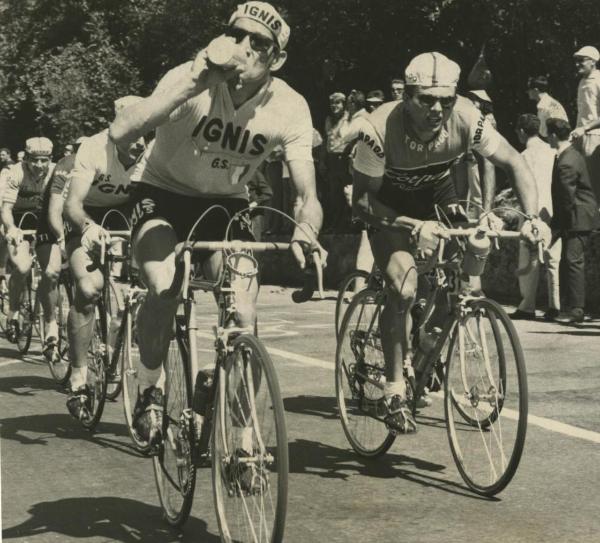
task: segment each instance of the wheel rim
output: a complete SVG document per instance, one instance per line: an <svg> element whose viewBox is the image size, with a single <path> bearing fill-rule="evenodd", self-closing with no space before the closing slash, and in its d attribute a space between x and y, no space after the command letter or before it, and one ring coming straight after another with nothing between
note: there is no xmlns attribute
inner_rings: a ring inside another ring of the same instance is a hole
<svg viewBox="0 0 600 543"><path fill-rule="evenodd" d="M31 339L33 326L32 311L29 299L29 292L25 291L23 294L23 298L19 310L17 322L18 322L18 326L17 345L20 351L23 352L27 351L29 347Z"/></svg>
<svg viewBox="0 0 600 543"><path fill-rule="evenodd" d="M279 529L277 518L282 516L280 508L285 502L283 485L287 486L282 477L287 477L287 450L284 459L281 454L287 446L285 439L278 439L278 433L285 432L282 421L277 420L273 401L280 401L279 394L273 400L271 376L260 372L254 357L263 355L252 345L245 343L242 348L237 348L228 359L226 372L228 376L220 383L222 393L215 418L213 464L213 479L216 507L222 536L225 541L247 541L266 542L278 539L272 534ZM255 485L248 485L251 474ZM254 488L254 493L249 491L250 486Z"/></svg>
<svg viewBox="0 0 600 543"><path fill-rule="evenodd" d="M69 375L70 369L70 364L68 352L67 322L69 307L69 302L63 285L59 286L59 293L56 311L56 318L58 326L58 358L48 362L51 373L57 382L65 382Z"/></svg>
<svg viewBox="0 0 600 543"><path fill-rule="evenodd" d="M499 318L494 308L480 305L457 326L450 351L446 379L446 413L451 447L460 473L471 488L485 494L493 494L504 488L514 473L522 451L526 421L526 387L520 347L514 344L516 339L503 319ZM460 360L460 351L464 353L464 364Z"/></svg>
<svg viewBox="0 0 600 543"><path fill-rule="evenodd" d="M381 347L378 319L379 305L375 300L375 294L371 291L364 291L356 296L346 313L339 339L336 360L336 390L340 415L345 433L353 448L362 455L375 455L388 445L388 440L393 438L382 420L386 413L382 387L384 380L384 372L385 364Z"/></svg>

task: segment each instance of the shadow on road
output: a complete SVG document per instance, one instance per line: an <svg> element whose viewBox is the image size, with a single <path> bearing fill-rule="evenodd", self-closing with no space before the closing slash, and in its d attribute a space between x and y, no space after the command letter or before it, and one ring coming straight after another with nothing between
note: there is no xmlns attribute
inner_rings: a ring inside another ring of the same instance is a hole
<svg viewBox="0 0 600 543"><path fill-rule="evenodd" d="M328 397L308 395L302 395L300 396L284 398L283 401L285 410L291 412L305 415L316 416L329 420L335 420L339 418L338 413L337 401L335 397Z"/></svg>
<svg viewBox="0 0 600 543"><path fill-rule="evenodd" d="M527 333L536 334L563 335L578 336L591 337L595 337L600 336L600 331L587 331L590 327L580 328L576 328L570 326L568 330L559 330L544 332L546 331L531 331Z"/></svg>
<svg viewBox="0 0 600 543"><path fill-rule="evenodd" d="M370 459L360 457L352 450L339 448L315 441L300 439L289 444L289 473L311 474L326 478L347 480L353 475L363 475L367 477L385 479L400 478L412 483L472 499L488 501L499 501L499 498L487 498L476 495L468 491L466 487L452 481L431 475L444 472L447 466L404 455L388 453L378 458Z"/></svg>
<svg viewBox="0 0 600 543"><path fill-rule="evenodd" d="M18 375L2 378L0 378L0 392L4 392L19 396L35 396L37 391L46 391L50 390L57 391L64 391L64 388L49 377L44 377L36 375Z"/></svg>
<svg viewBox="0 0 600 543"><path fill-rule="evenodd" d="M218 542L220 537L207 532L207 527L204 521L191 517L181 530L170 528L162 519L162 513L159 507L142 503L134 500L115 497L104 497L98 498L81 497L63 499L52 502L43 502L33 505L29 510L30 518L18 525L3 529L4 540L38 536L50 533L78 539L95 537L107 541L116 541L126 543L162 543L187 541Z"/></svg>

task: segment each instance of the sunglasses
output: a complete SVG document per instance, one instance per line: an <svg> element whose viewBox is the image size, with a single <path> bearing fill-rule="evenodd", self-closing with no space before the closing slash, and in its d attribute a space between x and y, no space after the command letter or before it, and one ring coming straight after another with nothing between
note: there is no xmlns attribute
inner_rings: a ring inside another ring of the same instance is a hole
<svg viewBox="0 0 600 543"><path fill-rule="evenodd" d="M438 101L443 109L448 109L452 108L455 104L457 100L457 96L452 96L440 97L426 94L422 94L417 96L417 100L421 106L431 109Z"/></svg>
<svg viewBox="0 0 600 543"><path fill-rule="evenodd" d="M238 44L244 40L248 36L250 41L250 45L253 50L260 53L268 53L275 45L274 41L260 34L251 32L235 27L228 27L225 31L226 36L234 38Z"/></svg>

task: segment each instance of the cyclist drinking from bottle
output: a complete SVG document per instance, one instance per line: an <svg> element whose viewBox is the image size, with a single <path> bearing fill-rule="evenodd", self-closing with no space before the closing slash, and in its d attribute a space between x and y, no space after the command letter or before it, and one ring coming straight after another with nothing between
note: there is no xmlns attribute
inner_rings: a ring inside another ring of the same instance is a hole
<svg viewBox="0 0 600 543"><path fill-rule="evenodd" d="M451 165L468 150L473 149L506 172L520 198L522 208L529 216L522 226L521 232L524 239L534 242L536 231L545 230L544 225L534 214L537 209L537 192L535 183L523 159L492 126L472 103L455 92L461 70L458 65L437 51L416 56L406 69L403 101L384 104L370 115L359 139L354 167L353 209L356 215L376 229L371 241L376 263L385 274L389 288L388 301L381 317L382 345L386 367L386 380L384 392L389 413L387 419L390 427L403 432L416 431L416 426L406 402L406 388L402 367L412 365L409 335L411 328L410 311L415 299L417 287L416 255L431 258L442 238L447 237L444 227L438 221L437 208L452 219L461 218L456 205L458 201L450 173Z"/></svg>

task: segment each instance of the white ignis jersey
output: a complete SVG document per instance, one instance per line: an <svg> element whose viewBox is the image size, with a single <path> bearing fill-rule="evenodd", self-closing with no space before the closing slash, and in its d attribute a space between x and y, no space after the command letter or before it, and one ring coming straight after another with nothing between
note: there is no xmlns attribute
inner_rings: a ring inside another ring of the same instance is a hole
<svg viewBox="0 0 600 543"><path fill-rule="evenodd" d="M449 178L451 165L468 150L473 149L483 156L489 156L497 150L501 137L491 124L469 100L459 96L450 116L435 139L426 143L419 140L410 128L404 102L394 102L382 105L369 116L360 133L354 165L354 169L370 177L383 178L383 185L396 190L409 191L426 188Z"/></svg>
<svg viewBox="0 0 600 543"><path fill-rule="evenodd" d="M170 119L156 130L156 136L131 178L171 192L190 196L247 198L246 184L252 177L255 171L277 145L284 147L286 161L299 160L312 161L312 143L313 131L310 111L304 98L279 79L272 77L256 95L236 109L233 105L226 82L220 84L187 101L170 115ZM190 62L170 71L157 86L156 93L170 85L192 67Z"/></svg>
<svg viewBox="0 0 600 543"><path fill-rule="evenodd" d="M84 206L97 207L107 207L118 206L130 200L130 193L133 187L130 177L135 165L126 169L119 160L117 148L110 138L107 129L85 140L81 145L76 155L74 167L69 176L71 184L80 183L92 183L84 202Z"/></svg>
<svg viewBox="0 0 600 543"><path fill-rule="evenodd" d="M2 170L0 177L0 197L2 202L14 204L13 210L17 212L37 210L41 209L44 192L47 185L53 173L55 167L55 163L50 162L47 174L43 178L35 179L24 162L20 162Z"/></svg>

